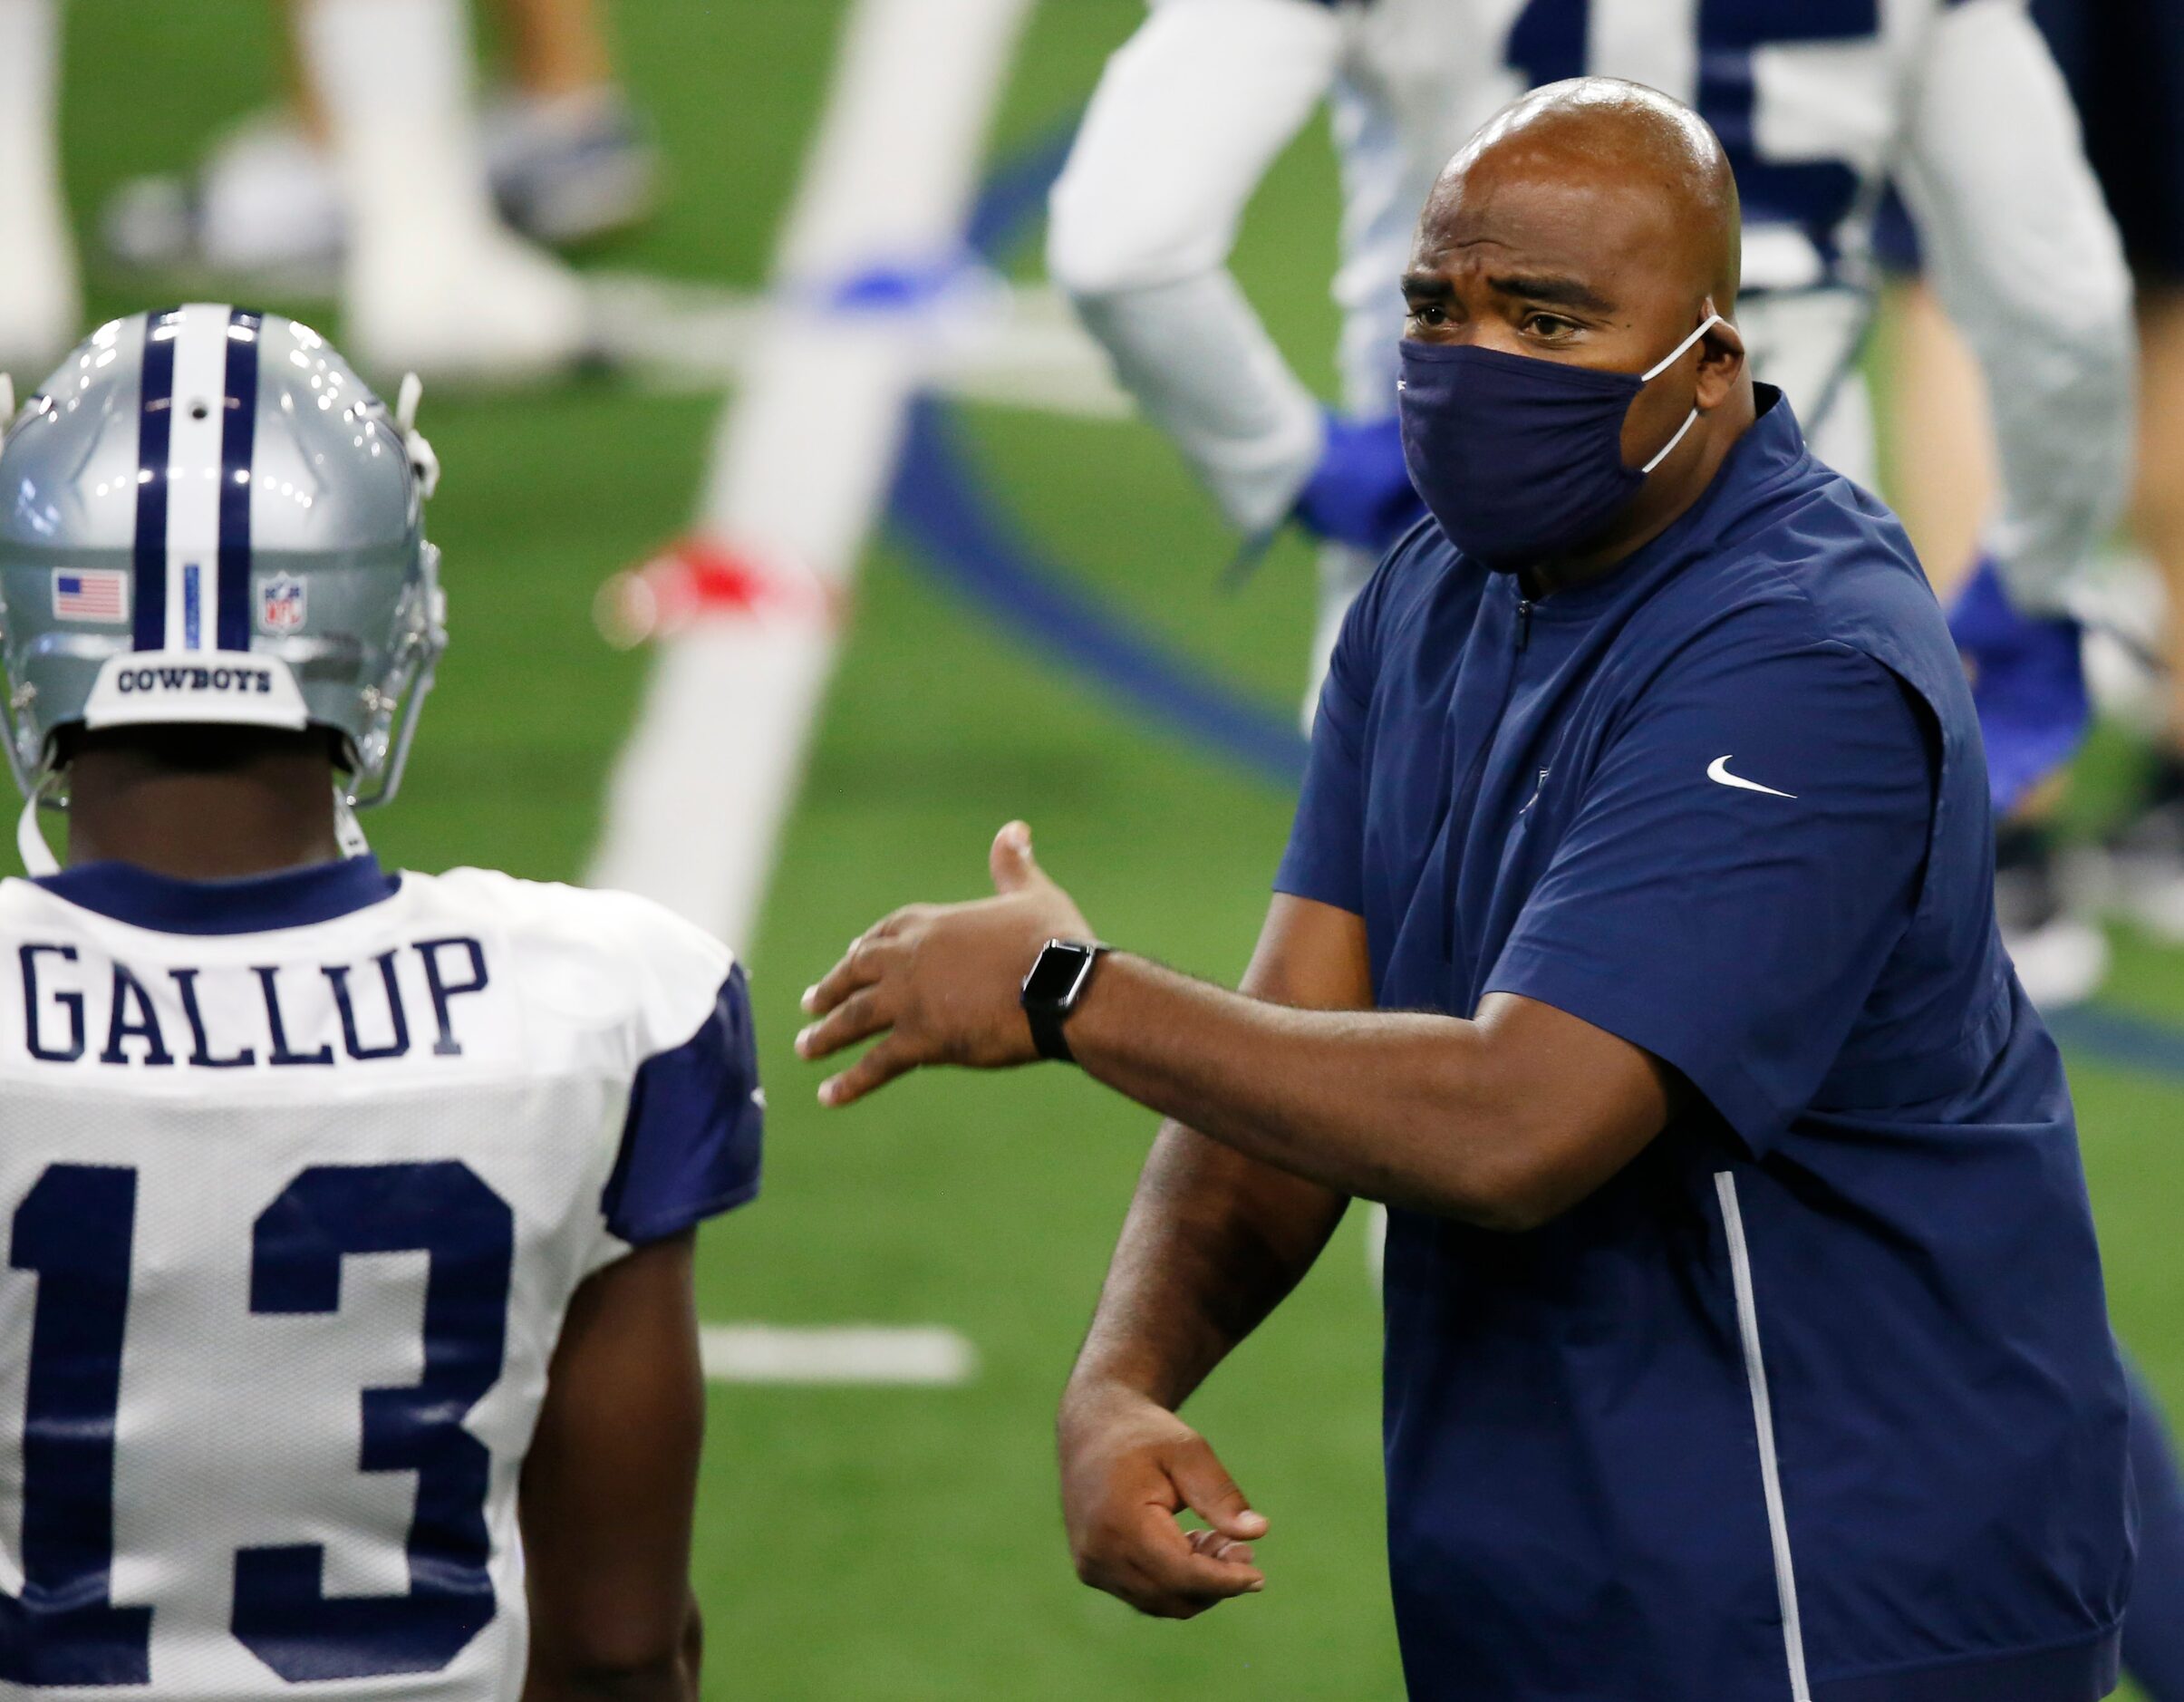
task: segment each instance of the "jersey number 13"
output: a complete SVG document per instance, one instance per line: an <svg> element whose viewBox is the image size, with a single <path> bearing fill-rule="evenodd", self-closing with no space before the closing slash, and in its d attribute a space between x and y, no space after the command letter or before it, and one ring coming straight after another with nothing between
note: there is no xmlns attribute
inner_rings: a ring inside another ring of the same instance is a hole
<svg viewBox="0 0 2184 1702"><path fill-rule="evenodd" d="M491 1456L461 1421L501 1375L513 1256L513 1215L507 1203L463 1163L435 1162L306 1167L260 1215L254 1225L249 1302L254 1314L333 1313L339 1307L343 1261L350 1255L418 1251L430 1255L423 1316L423 1374L413 1386L362 1389L361 1471L415 1473L417 1500L407 1540L411 1589L397 1596L328 1596L323 1588L324 1546L307 1542L246 1547L235 1553L232 1634L267 1667L290 1683L442 1669L495 1615L485 1510ZM0 1597L0 1678L32 1687L148 1685L152 1607L115 1605L111 1593L115 1443L137 1200L137 1171L124 1167L56 1163L44 1171L14 1214L8 1263L38 1278L22 1435L22 1594Z"/></svg>

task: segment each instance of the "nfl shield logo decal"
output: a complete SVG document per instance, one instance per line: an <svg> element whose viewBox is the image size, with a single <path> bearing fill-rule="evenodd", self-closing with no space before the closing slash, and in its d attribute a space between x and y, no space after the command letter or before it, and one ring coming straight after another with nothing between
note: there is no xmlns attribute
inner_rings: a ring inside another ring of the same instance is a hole
<svg viewBox="0 0 2184 1702"><path fill-rule="evenodd" d="M297 631L304 624L306 610L306 587L303 581L286 574L277 574L260 584L258 613L260 626L267 632L278 633Z"/></svg>

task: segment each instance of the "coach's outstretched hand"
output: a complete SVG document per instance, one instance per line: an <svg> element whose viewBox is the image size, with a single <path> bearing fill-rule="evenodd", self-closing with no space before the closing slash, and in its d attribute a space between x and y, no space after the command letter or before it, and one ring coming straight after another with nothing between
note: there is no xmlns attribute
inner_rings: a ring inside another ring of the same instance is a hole
<svg viewBox="0 0 2184 1702"><path fill-rule="evenodd" d="M1094 937L1075 903L1036 865L1029 826L1019 820L1001 828L989 856L995 898L946 906L916 904L896 911L858 937L834 968L802 997L803 1010L816 1019L797 1035L797 1050L805 1059L821 1059L873 1036L884 1036L853 1066L822 1082L817 1098L828 1107L847 1105L913 1069L936 1062L993 1069L1036 1059L1029 1026L1020 1001L1021 982L1049 939Z"/></svg>
<svg viewBox="0 0 2184 1702"><path fill-rule="evenodd" d="M1208 1443L1178 1417L1137 1390L1112 1382L1074 1383L1061 1406L1058 1432L1065 1523L1078 1578L1151 1616L1187 1620L1232 1597L1259 1591L1265 1584L1250 1543L1268 1531L1267 1520L1253 1511ZM1185 1506L1212 1528L1186 1533L1175 1521Z"/></svg>

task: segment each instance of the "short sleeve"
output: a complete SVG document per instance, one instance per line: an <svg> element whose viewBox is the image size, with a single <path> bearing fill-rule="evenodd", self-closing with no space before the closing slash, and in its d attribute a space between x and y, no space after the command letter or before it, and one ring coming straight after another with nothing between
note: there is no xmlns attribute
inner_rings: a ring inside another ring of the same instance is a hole
<svg viewBox="0 0 2184 1702"><path fill-rule="evenodd" d="M754 1198L759 1185L764 1110L746 977L740 964L732 966L694 1034L642 1060L634 1074L617 1156L603 1194L602 1211L608 1232L620 1242L634 1246L670 1237Z"/></svg>
<svg viewBox="0 0 2184 1702"><path fill-rule="evenodd" d="M1274 883L1276 890L1360 914L1364 914L1365 736L1377 665L1378 596L1387 574L1385 566L1348 611L1335 645L1316 709L1305 775L1291 833Z"/></svg>
<svg viewBox="0 0 2184 1702"><path fill-rule="evenodd" d="M1899 679L1870 657L1838 646L1771 650L1764 634L1715 638L1694 661L1671 663L1602 753L1544 875L1527 901L1485 987L1551 1004L1637 1045L1678 1070L1754 1151L1766 1150L1809 1104L1836 1059L1914 910L1930 836L1935 769L1926 715Z"/></svg>

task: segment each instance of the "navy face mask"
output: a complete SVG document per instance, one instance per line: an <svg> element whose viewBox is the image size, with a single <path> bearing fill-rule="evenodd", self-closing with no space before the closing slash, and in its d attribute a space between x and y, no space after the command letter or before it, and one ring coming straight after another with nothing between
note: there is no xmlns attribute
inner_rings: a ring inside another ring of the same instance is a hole
<svg viewBox="0 0 2184 1702"><path fill-rule="evenodd" d="M1559 556L1595 535L1624 508L1699 417L1696 405L1674 437L1641 468L1628 468L1622 459L1621 433L1628 409L1645 384L1664 372L1723 317L1714 313L1661 361L1643 374L1608 372L1484 348L1403 341L1397 405L1406 467L1421 497L1455 547L1493 570L1511 571Z"/></svg>

